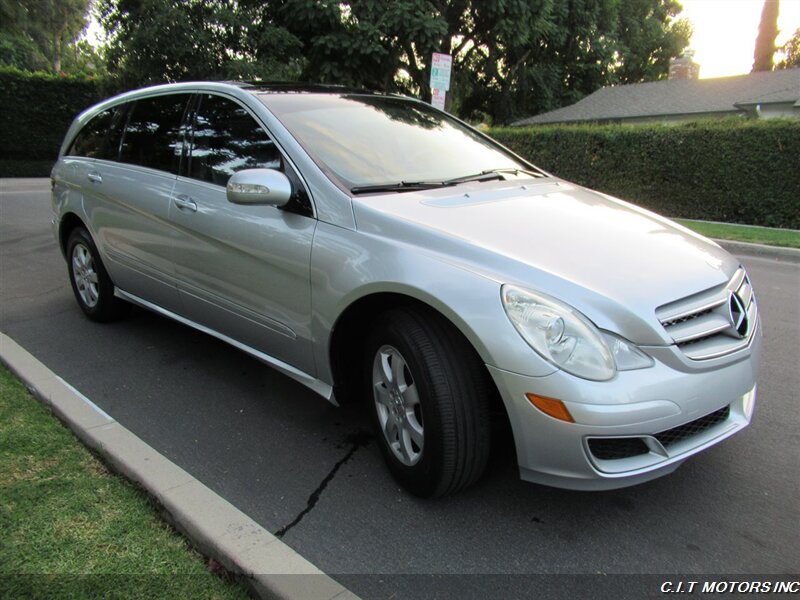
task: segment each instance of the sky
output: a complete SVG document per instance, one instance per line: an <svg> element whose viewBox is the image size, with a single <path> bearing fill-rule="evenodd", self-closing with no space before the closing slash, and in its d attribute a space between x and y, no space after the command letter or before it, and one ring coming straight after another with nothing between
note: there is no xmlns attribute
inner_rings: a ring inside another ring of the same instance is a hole
<svg viewBox="0 0 800 600"><path fill-rule="evenodd" d="M700 64L700 78L710 78L749 73L752 67L754 46L764 0L680 0L684 8L681 16L689 19L695 28L689 48L695 50L694 61ZM800 25L800 0L780 0L777 46L782 46Z"/></svg>

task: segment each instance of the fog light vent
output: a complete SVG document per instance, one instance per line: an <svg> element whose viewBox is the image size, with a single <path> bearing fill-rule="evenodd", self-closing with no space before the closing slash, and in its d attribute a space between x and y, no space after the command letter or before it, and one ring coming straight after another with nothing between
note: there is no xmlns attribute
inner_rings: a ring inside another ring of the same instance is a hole
<svg viewBox="0 0 800 600"><path fill-rule="evenodd" d="M676 443L703 432L720 423L728 419L730 414L730 406L728 405L714 412L686 424L655 434L654 436L666 449Z"/></svg>
<svg viewBox="0 0 800 600"><path fill-rule="evenodd" d="M648 447L642 439L637 437L630 438L594 438L588 440L589 449L596 458L602 460L613 460L622 459L649 453Z"/></svg>

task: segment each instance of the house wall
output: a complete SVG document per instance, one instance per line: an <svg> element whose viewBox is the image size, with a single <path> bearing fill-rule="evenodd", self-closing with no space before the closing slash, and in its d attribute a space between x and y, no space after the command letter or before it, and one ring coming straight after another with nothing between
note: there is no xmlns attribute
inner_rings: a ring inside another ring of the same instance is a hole
<svg viewBox="0 0 800 600"><path fill-rule="evenodd" d="M594 123L605 124L676 124L708 119L728 118L732 116L749 117L756 117L765 119L776 118L800 118L800 106L796 106L790 102L785 103L776 103L753 106L743 106L738 110L719 112L661 115L607 119L592 122L578 121L543 123L534 124L547 126L551 125L582 124Z"/></svg>
<svg viewBox="0 0 800 600"><path fill-rule="evenodd" d="M683 123L705 119L710 119L727 118L735 115L744 116L744 112L732 110L733 111L706 113L698 113L650 116L625 118L616 120L613 122L629 124L654 124L658 123L667 124L674 124Z"/></svg>
<svg viewBox="0 0 800 600"><path fill-rule="evenodd" d="M760 118L768 119L773 118L800 118L800 106L796 106L792 103L779 103L764 105L759 105L757 109L757 113Z"/></svg>

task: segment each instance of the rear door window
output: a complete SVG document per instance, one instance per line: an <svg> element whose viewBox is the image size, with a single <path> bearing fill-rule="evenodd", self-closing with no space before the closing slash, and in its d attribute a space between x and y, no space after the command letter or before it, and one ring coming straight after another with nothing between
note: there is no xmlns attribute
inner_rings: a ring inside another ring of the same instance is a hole
<svg viewBox="0 0 800 600"><path fill-rule="evenodd" d="M183 119L190 94L171 94L138 100L134 104L126 126L121 146L120 157L121 162L147 167L178 174L184 146L184 136Z"/></svg>
<svg viewBox="0 0 800 600"><path fill-rule="evenodd" d="M113 160L118 160L119 143L129 104L119 106L110 108L103 111L90 120L81 130L75 138L67 154L75 156Z"/></svg>

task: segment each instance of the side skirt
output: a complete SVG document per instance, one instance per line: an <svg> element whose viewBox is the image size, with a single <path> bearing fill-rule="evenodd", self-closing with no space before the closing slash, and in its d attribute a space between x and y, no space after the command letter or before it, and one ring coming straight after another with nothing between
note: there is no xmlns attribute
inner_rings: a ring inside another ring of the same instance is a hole
<svg viewBox="0 0 800 600"><path fill-rule="evenodd" d="M332 386L276 358L257 350L221 333L179 315L120 289L115 287L115 296L161 315L169 318L221 340L242 351L304 385L336 406L340 406L335 398Z"/></svg>

